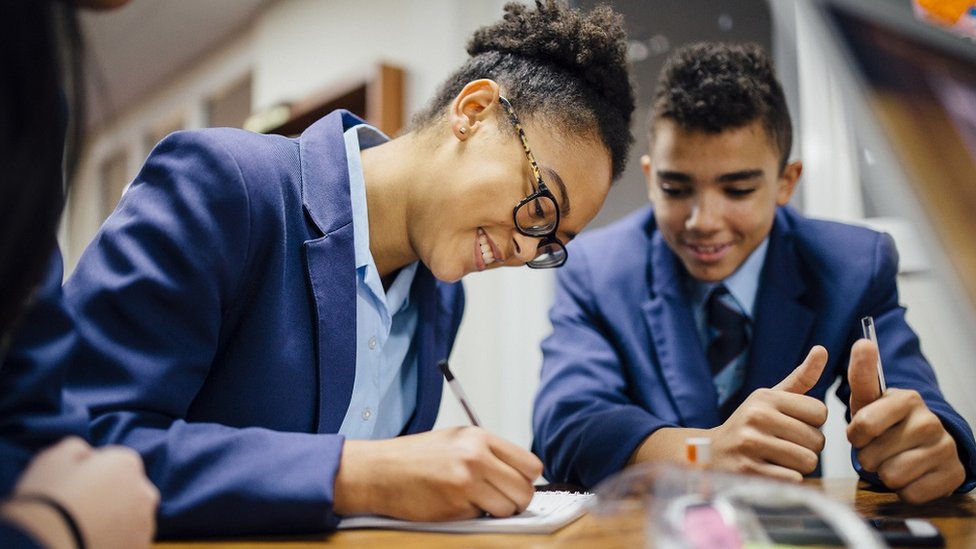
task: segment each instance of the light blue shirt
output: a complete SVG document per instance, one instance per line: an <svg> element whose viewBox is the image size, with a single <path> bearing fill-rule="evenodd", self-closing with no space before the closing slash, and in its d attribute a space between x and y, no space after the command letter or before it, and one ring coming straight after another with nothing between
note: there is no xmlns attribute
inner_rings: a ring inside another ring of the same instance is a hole
<svg viewBox="0 0 976 549"><path fill-rule="evenodd" d="M689 285L695 321L700 340L706 350L713 336L707 325L705 310L707 300L713 288L720 284L724 284L735 304L749 321L746 328L750 343L752 339L754 317L753 312L761 274L768 247L768 235L733 274L720 282L706 283L691 279ZM745 366L750 351L746 350L736 363L734 368L727 368L714 378L719 404L723 402L741 388L745 375Z"/></svg>
<svg viewBox="0 0 976 549"><path fill-rule="evenodd" d="M385 292L369 247L369 228L365 186L360 151L387 141L387 137L373 127L363 124L348 129L344 135L349 174L357 281L356 340L356 370L351 400L339 432L351 439L373 439L394 437L403 431L416 406L417 376L417 360L413 342L419 315L417 305L410 303L410 289L419 263L414 262L402 268L389 288Z"/></svg>

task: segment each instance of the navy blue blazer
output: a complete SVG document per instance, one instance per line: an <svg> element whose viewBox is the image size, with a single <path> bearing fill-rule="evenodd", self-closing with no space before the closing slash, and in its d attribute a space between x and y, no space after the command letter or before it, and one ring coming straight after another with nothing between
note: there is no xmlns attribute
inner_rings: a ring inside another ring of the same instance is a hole
<svg viewBox="0 0 976 549"><path fill-rule="evenodd" d="M547 479L590 487L621 469L643 440L661 427L711 428L723 423L704 349L698 337L684 281L685 270L657 230L652 209L648 206L609 226L584 235L572 243L571 259L557 275L556 300L549 314L555 331L542 343L544 362L533 414L534 450L544 462ZM777 210L754 309L755 324L744 384L735 406L755 389L774 386L799 365L813 344L825 345L830 355L823 377L808 394L823 400L829 387L839 376L842 380L836 395L846 404L851 393L845 377L851 346L861 335L859 318L871 314L875 319L889 387L916 389L955 438L967 472L965 491L976 485L976 446L971 429L943 398L932 370L920 350L918 338L906 322L896 289L897 252L889 235L843 224L807 219L788 206ZM862 471L854 459L855 469L870 481L878 480Z"/></svg>
<svg viewBox="0 0 976 549"><path fill-rule="evenodd" d="M63 397L64 377L76 343L73 321L62 300L61 283L63 270L61 254L56 252L52 257L46 276L33 298L29 310L13 333L10 349L6 357L0 357L0 498L9 494L24 468L36 452L68 435L88 437L88 416L83 406Z"/></svg>
<svg viewBox="0 0 976 549"><path fill-rule="evenodd" d="M353 386L356 355L356 286L351 203L343 131L362 121L339 110L320 120L295 139L230 129L211 129L174 133L158 145L65 284L65 298L79 318L79 363L69 372L69 389L90 408L92 437L98 442L127 444L142 453L150 477L160 490L159 533L162 537L312 532L333 529L339 518L332 512L333 486L345 437L336 434L346 413ZM410 292L420 316L414 341L419 369L416 409L403 434L431 429L439 409L442 381L435 363L448 355L461 319L463 296L461 285L440 283L421 264Z"/></svg>

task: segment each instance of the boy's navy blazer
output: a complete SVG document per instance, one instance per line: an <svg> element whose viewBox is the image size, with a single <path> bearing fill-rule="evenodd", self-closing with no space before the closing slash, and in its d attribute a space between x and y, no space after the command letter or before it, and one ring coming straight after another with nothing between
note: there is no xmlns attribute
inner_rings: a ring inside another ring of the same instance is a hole
<svg viewBox="0 0 976 549"><path fill-rule="evenodd" d="M332 512L333 490L344 438L336 434L346 413L353 386L356 356L356 273L349 182L343 131L363 121L341 110L316 122L296 139L223 128L174 133L158 145L65 284L65 299L77 315L80 335L79 358L69 374L69 389L90 408L92 434L97 443L122 443L136 448L144 458L149 476L161 491L159 532L162 537L323 531L334 527L338 519ZM437 282L427 268L419 266L409 297L420 309L414 343L419 373L416 409L403 434L431 429L439 407L442 381L435 363L448 355L461 319L464 295L460 285Z"/></svg>
<svg viewBox="0 0 976 549"><path fill-rule="evenodd" d="M534 406L534 451L543 459L549 481L568 482L590 487L623 468L643 439L662 427L712 428L722 423L713 381L687 295L684 268L662 238L649 206L607 227L582 236L571 244L570 259L557 275L556 297L550 315L555 330L543 343L544 362L541 383ZM851 346L861 335L860 318L871 314L875 319L888 387L916 389L954 437L967 471L966 491L976 485L976 447L971 429L945 400L899 303L896 282L898 254L889 235L853 226L805 218L788 206L777 210L754 308L755 321L744 386L735 405L757 388L773 387L799 365L813 345L825 345L830 356L823 377L808 394L823 400L830 385L840 376L838 396L846 405L851 393L845 377ZM878 481L861 470L854 459L855 468L870 481Z"/></svg>

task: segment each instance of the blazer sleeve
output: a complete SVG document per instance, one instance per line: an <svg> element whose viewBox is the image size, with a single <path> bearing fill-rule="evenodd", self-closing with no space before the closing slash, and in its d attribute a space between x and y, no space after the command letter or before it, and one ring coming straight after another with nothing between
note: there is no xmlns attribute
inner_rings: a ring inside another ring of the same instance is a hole
<svg viewBox="0 0 976 549"><path fill-rule="evenodd" d="M588 251L597 247L579 247L573 249L573 259L557 272L556 295L549 315L554 331L542 342L543 360L540 385L533 407L533 450L545 464L545 477L552 482L571 483L589 488L622 469L643 440L659 428L674 426L635 404L628 394L628 376L624 363L627 359L618 352L614 331L598 304L599 284L593 280Z"/></svg>
<svg viewBox="0 0 976 549"><path fill-rule="evenodd" d="M339 519L331 512L334 482L344 438L340 436L278 431L185 421L188 410L208 375L218 375L211 367L223 325L223 314L237 302L247 275L252 235L246 174L228 148L229 134L210 131L176 133L158 144L64 287L67 301L79 316L79 361L69 374L69 388L90 408L92 437L99 443L121 443L137 449L144 458L148 474L161 492L158 532L161 537L314 532L334 528Z"/></svg>
<svg viewBox="0 0 976 549"><path fill-rule="evenodd" d="M6 549L41 549L41 545L24 531L10 523L0 520L0 545Z"/></svg>
<svg viewBox="0 0 976 549"><path fill-rule="evenodd" d="M890 387L916 390L932 412L939 417L946 429L955 439L960 459L966 471L966 479L957 491L964 492L976 488L976 442L971 428L945 399L939 388L934 371L922 353L918 337L908 324L905 317L905 308L900 305L897 287L898 254L893 241L888 234L880 234L874 252L874 270L860 309L866 314L874 317L879 337L879 348L884 363L886 384ZM852 464L861 478L877 486L885 487L876 474L864 471L856 458L856 452L852 450ZM845 367L837 393L842 402L849 403L850 393ZM859 329L854 331L847 345L846 356L841 359L844 365L848 364L850 348L860 335ZM850 410L846 417L850 421Z"/></svg>
<svg viewBox="0 0 976 549"><path fill-rule="evenodd" d="M34 297L29 309L15 333L7 356L0 368L0 439L3 448L0 452L0 494L7 494L34 453L68 435L75 435L88 438L88 416L83 407L63 396L64 375L76 345L73 321L62 299L61 282L63 269L60 252L54 252L46 276Z"/></svg>

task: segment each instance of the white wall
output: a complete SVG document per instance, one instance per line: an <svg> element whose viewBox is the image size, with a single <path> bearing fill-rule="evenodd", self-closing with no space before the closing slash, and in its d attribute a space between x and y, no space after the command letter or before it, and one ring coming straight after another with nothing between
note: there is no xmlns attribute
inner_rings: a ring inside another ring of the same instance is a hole
<svg viewBox="0 0 976 549"><path fill-rule="evenodd" d="M502 13L503 0L371 0L367 2L359 0L283 0L270 8L258 22L255 31L254 107L257 111L279 102L301 97L348 75L357 75L384 60L406 70L405 109L409 115L420 109L445 77L468 58L463 47L474 29L498 19Z"/></svg>

